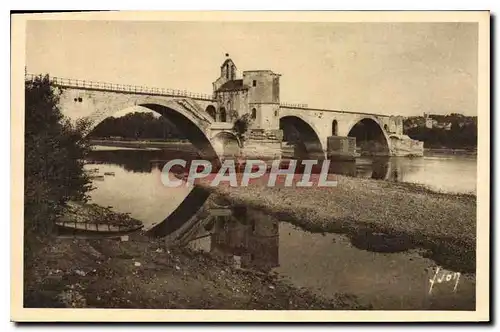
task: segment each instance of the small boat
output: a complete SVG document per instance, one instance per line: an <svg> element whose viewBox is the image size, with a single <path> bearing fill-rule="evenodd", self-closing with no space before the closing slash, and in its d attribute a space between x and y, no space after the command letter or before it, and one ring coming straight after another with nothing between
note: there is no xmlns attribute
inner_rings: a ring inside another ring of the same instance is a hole
<svg viewBox="0 0 500 332"><path fill-rule="evenodd" d="M86 233L93 232L104 233L118 235L134 232L143 228L143 225L119 225L106 223L92 222L65 221L57 221L56 224L60 230L71 231L82 231Z"/></svg>
<svg viewBox="0 0 500 332"><path fill-rule="evenodd" d="M102 175L94 175L89 177L91 178L89 179L94 180L102 181L104 180L104 176Z"/></svg>
<svg viewBox="0 0 500 332"><path fill-rule="evenodd" d="M232 210L228 208L211 208L210 211L210 215L215 216L228 216L226 217L232 216Z"/></svg>
<svg viewBox="0 0 500 332"><path fill-rule="evenodd" d="M106 175L109 176L115 176L115 172L104 172L105 177Z"/></svg>
<svg viewBox="0 0 500 332"><path fill-rule="evenodd" d="M86 165L96 165L103 164L103 162L102 161L94 160L85 160L84 163Z"/></svg>
<svg viewBox="0 0 500 332"><path fill-rule="evenodd" d="M100 171L99 170L99 168L88 168L83 170L86 172L93 173Z"/></svg>
<svg viewBox="0 0 500 332"><path fill-rule="evenodd" d="M144 226L142 222L131 217L127 214L113 212L110 208L106 208L93 204L88 204L73 202L68 202L66 211L60 219L55 222L59 234L78 234L87 235L91 234L109 236L123 235L140 230Z"/></svg>

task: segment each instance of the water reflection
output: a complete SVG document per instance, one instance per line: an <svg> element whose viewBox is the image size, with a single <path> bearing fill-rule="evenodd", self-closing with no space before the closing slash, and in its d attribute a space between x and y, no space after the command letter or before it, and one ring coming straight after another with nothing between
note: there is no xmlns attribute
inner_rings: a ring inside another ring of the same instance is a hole
<svg viewBox="0 0 500 332"><path fill-rule="evenodd" d="M154 167L161 168L166 161L174 159L184 159L189 160L199 158L196 152L192 150L168 150L164 149L158 150L150 150L118 149L108 150L96 149L91 151L87 157L87 163L92 164L107 164L118 165L127 171L132 172L150 173Z"/></svg>
<svg viewBox="0 0 500 332"><path fill-rule="evenodd" d="M86 167L95 177L94 185L96 189L90 193L92 201L103 206L112 206L118 212L129 212L133 217L143 221L146 229L151 229L156 236L165 236L176 231L179 227L195 216L208 197L208 193L183 187L177 188L167 188L161 184L161 171L164 163L174 158L189 159L196 158L190 150L134 150L117 149L113 150L92 151L87 161ZM464 193L474 193L476 185L476 156L446 155L427 155L423 158L359 158L354 162L332 162L330 171L348 176L370 178L387 181L419 183L436 190ZM105 176L110 172L115 176Z"/></svg>
<svg viewBox="0 0 500 332"><path fill-rule="evenodd" d="M399 182L403 181L403 174L407 174L414 171L403 158L389 157L362 157L353 162L332 162L331 168L334 173L354 177L372 178L373 179Z"/></svg>
<svg viewBox="0 0 500 332"><path fill-rule="evenodd" d="M186 246L208 252L234 266L266 272L275 271L298 287L307 287L323 296L331 296L340 292L353 294L378 309L473 309L475 301L475 282L473 276L462 276L456 294L443 284L436 284L431 297L428 286L436 263L425 257L405 238L367 232L348 235L310 233L246 206L232 204L222 196L210 197L207 191L192 191L187 188L167 188L160 182L161 168L165 160L185 156L182 151L114 150L110 151L93 151L91 161L97 161L98 165L86 165L91 169L97 168L99 174L111 173L115 176L103 176L103 180L93 183L97 189L91 192L92 201L102 206L112 206L117 212L126 213L144 222L145 226L158 236L163 236L169 245ZM360 158L354 163L331 163L336 172L352 176L434 185L443 190L466 192L475 191L475 156L430 156L416 159L400 158Z"/></svg>
<svg viewBox="0 0 500 332"><path fill-rule="evenodd" d="M179 205L174 209L169 211L165 219L155 225L148 231L150 235L158 237L164 237L173 233L180 229L184 225L197 220L200 218L204 218L206 214L204 208L203 208L206 201L210 194L207 190L199 187L194 187L184 197Z"/></svg>
<svg viewBox="0 0 500 332"><path fill-rule="evenodd" d="M264 273L275 272L298 287L305 287L322 296L333 297L340 293L355 295L361 303L373 305L374 309L408 309L473 310L475 306L475 281L472 275L462 275L457 291L453 292L449 285L440 285L440 289L429 294L429 282L437 265L413 249L408 239L400 236L396 237L367 231L362 234L349 235L309 233L286 222L280 221L259 210L239 205L231 205L220 196L212 196L207 201L203 215L184 227L181 232L166 237L167 246L187 246L192 249L204 251L236 268L256 270Z"/></svg>
<svg viewBox="0 0 500 332"><path fill-rule="evenodd" d="M90 153L88 157L88 163L97 164L112 164L122 166L126 171L148 173L155 167L161 168L167 160L180 159L191 160L199 157L197 154L189 151L175 150L118 150L95 150ZM362 177L394 181L400 181L403 173L407 173L412 171L401 158L374 157L372 158L360 158L355 162L349 162L333 161L330 165L330 171L334 173L355 177Z"/></svg>
<svg viewBox="0 0 500 332"><path fill-rule="evenodd" d="M466 155L435 153L426 152L426 156L419 158L393 157L358 157L355 162L346 162L332 161L330 172L355 177L369 178L388 181L414 183L426 186L433 190L456 193L467 193L474 194L476 190L476 171L477 161L475 155ZM150 173L156 167L160 169L167 160L180 159L190 160L199 158L194 149L183 149L139 150L124 149L108 150L98 150L92 151L86 162L100 164L119 165L128 172Z"/></svg>
<svg viewBox="0 0 500 332"><path fill-rule="evenodd" d="M180 231L166 239L168 245L187 245L193 249L197 249L209 252L229 264L240 268L257 270L267 272L279 265L279 221L270 217L260 211L250 211L244 206L229 206L220 204L220 197L211 197L206 203L204 216L192 221L191 225L187 225Z"/></svg>
<svg viewBox="0 0 500 332"><path fill-rule="evenodd" d="M475 155L449 155L426 153L426 156L419 158L393 157L363 157L357 158L355 162L335 162L331 164L334 173L355 177L369 178L394 182L401 182L419 184L427 187L432 190L445 192L475 194L476 190L476 178L477 160Z"/></svg>

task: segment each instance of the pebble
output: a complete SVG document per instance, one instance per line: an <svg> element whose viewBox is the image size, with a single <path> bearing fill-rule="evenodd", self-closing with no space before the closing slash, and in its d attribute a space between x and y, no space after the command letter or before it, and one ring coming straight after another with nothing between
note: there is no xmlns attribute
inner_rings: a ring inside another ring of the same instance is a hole
<svg viewBox="0 0 500 332"><path fill-rule="evenodd" d="M84 271L80 270L75 270L75 273L81 276L85 276L86 274Z"/></svg>

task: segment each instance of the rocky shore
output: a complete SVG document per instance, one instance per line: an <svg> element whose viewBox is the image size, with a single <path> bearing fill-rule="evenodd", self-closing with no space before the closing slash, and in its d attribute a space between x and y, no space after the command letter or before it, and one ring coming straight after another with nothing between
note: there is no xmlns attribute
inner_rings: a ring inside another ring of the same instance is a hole
<svg viewBox="0 0 500 332"><path fill-rule="evenodd" d="M239 204L263 211L283 221L287 221L311 232L348 234L352 238L362 239L376 234L384 234L389 238L395 238L397 243L405 249L424 248L427 256L435 260L438 264L451 270L471 273L475 272L476 222L476 197L472 195L458 195L434 192L418 185L382 181L334 175L338 182L337 187L314 187L308 188L286 187L269 187L264 183L255 183L247 187L229 187L226 181L215 187L211 187L208 182L198 182L206 189L224 196L234 204Z"/></svg>
<svg viewBox="0 0 500 332"><path fill-rule="evenodd" d="M25 261L24 276L24 307L73 308L102 308L211 309L367 309L358 304L355 297L343 294L328 299L319 297L304 289L299 289L278 278L274 273L266 274L244 270L229 266L224 262L205 253L193 251L187 248L167 248L163 240L151 238L141 231L131 234L127 239L113 238L96 238L56 237L44 240L29 261ZM96 208L97 213L103 208Z"/></svg>
<svg viewBox="0 0 500 332"><path fill-rule="evenodd" d="M115 238L86 239L71 237L49 239L38 251L33 262L25 266L25 307L141 308L206 308L229 309L364 309L353 295L340 294L325 299L305 289L299 289L282 280L275 274L266 274L238 269L206 253L195 252L187 248L168 248L163 240L150 238L143 231L134 233L125 241ZM287 221L311 232L347 234L356 246L373 245L380 236L382 242L377 244L382 250L393 251L421 248L422 254L435 260L438 265L451 270L469 273L475 273L476 209L476 197L472 195L456 195L434 192L419 186L356 178L337 176L338 186L328 188L303 188L271 187L255 184L247 188L221 185L217 187L205 187L235 205L242 205L263 211L283 221Z"/></svg>

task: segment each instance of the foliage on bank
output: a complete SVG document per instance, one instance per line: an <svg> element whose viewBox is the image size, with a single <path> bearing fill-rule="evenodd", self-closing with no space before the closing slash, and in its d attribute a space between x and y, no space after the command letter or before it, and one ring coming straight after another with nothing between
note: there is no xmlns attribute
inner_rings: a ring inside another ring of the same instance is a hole
<svg viewBox="0 0 500 332"><path fill-rule="evenodd" d="M51 85L47 74L25 82L25 172L24 195L24 219L25 233L35 232L37 235L51 233L55 219L60 215L66 202L70 200L84 201L88 198L87 194L91 187L90 179L85 173L83 167L83 159L90 149L84 134L91 124L86 120L77 121L75 125L65 118L58 107L58 91Z"/></svg>
<svg viewBox="0 0 500 332"><path fill-rule="evenodd" d="M93 138L117 138L140 139L181 139L185 138L177 129L175 125L170 122L167 118L160 116L154 116L153 113L139 112L133 112L120 117L109 117L96 126L96 127L89 136Z"/></svg>
<svg viewBox="0 0 500 332"><path fill-rule="evenodd" d="M249 113L246 113L240 117L235 121L233 126L233 130L241 141L243 141L248 130L252 123L252 120Z"/></svg>
<svg viewBox="0 0 500 332"><path fill-rule="evenodd" d="M447 148L458 149L462 148L471 149L477 147L477 123L472 121L464 122L460 120L460 117L451 117L450 121L451 125L450 129L436 127L430 128L423 126L417 126L409 128L405 125L406 129L405 132L410 138L424 142L424 148Z"/></svg>

